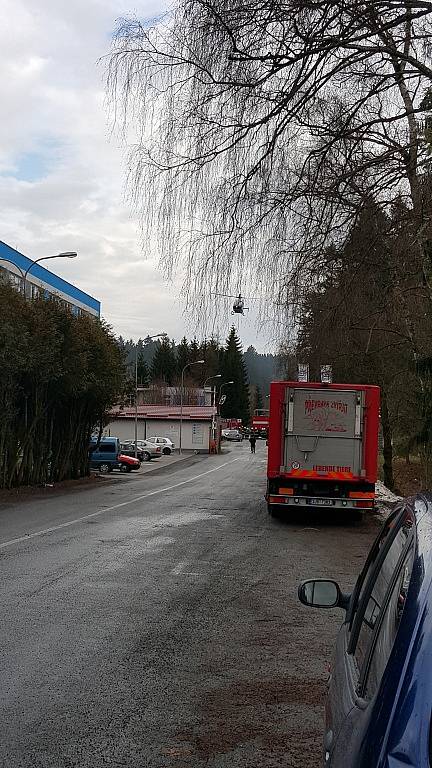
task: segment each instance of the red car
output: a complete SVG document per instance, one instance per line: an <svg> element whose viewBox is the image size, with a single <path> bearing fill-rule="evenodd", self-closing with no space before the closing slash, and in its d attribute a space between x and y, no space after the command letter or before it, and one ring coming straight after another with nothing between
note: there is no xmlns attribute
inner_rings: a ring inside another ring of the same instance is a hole
<svg viewBox="0 0 432 768"><path fill-rule="evenodd" d="M141 465L140 461L134 457L128 456L121 454L119 454L118 458L118 462L120 466L120 471L124 473L129 473L133 470L139 470Z"/></svg>

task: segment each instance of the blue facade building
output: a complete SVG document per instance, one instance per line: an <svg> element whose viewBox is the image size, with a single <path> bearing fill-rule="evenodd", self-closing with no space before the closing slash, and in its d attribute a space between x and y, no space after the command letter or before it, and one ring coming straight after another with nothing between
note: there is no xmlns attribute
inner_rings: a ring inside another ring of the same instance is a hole
<svg viewBox="0 0 432 768"><path fill-rule="evenodd" d="M34 264L26 278L26 295L30 298L42 296L48 299L54 298L77 315L86 315L100 318L100 302L77 287L52 272L40 264L35 264L32 260L0 240L0 277L6 277L18 290L24 291L23 273Z"/></svg>

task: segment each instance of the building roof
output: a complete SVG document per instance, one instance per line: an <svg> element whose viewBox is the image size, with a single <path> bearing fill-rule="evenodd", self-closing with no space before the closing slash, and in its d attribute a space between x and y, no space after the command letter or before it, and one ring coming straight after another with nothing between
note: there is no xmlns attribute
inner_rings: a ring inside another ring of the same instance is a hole
<svg viewBox="0 0 432 768"><path fill-rule="evenodd" d="M139 419L180 419L180 406L143 405L139 405L137 411ZM216 415L217 411L216 407L212 406L184 406L182 416L183 420L191 420L195 421L202 420L210 420ZM131 419L135 418L135 407L118 407L111 410L110 415L115 418L124 418Z"/></svg>
<svg viewBox="0 0 432 768"><path fill-rule="evenodd" d="M80 301L82 304L91 308L100 314L100 302L93 297L83 291L39 264L36 264L31 270L28 279L30 283L33 276L56 290L58 290L67 295L71 298ZM4 259L5 265L10 262L24 271L34 263L33 260L18 251L2 241L0 241L0 267Z"/></svg>

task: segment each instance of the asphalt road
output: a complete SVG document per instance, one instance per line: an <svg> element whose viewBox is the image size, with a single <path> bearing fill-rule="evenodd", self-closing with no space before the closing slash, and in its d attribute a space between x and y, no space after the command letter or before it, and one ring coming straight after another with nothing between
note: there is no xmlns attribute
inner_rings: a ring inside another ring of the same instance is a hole
<svg viewBox="0 0 432 768"><path fill-rule="evenodd" d="M323 703L328 664L341 613L309 610L297 603L297 581L306 576L333 575L345 589L351 585L375 533L375 523L351 525L304 518L293 521L275 521L268 517L263 497L265 482L265 445L258 442L256 456L250 456L247 446L235 445L227 455L180 463L168 474L155 474L51 498L44 497L0 507L0 724L0 765L4 768L96 768L100 766L208 768L314 768L320 765Z"/></svg>

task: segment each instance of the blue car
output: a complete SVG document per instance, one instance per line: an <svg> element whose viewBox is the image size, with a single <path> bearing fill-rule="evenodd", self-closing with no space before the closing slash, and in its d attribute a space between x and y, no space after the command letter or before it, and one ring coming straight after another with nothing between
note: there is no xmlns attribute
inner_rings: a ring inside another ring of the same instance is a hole
<svg viewBox="0 0 432 768"><path fill-rule="evenodd" d="M326 704L326 720L324 740L324 766L334 768L430 768L432 764L432 735L431 724L432 700L432 494L420 494L397 503L378 536L351 594L344 594L336 582L322 579L302 582L299 587L299 600L309 606L333 608L337 606L345 611L345 618L338 636Z"/></svg>
<svg viewBox="0 0 432 768"><path fill-rule="evenodd" d="M116 437L110 437L108 438L102 438L98 446L96 441L92 441L89 448L90 466L94 469L98 469L101 473L106 473L110 472L114 469L122 467L119 461L119 456L121 452L120 443L119 439Z"/></svg>

